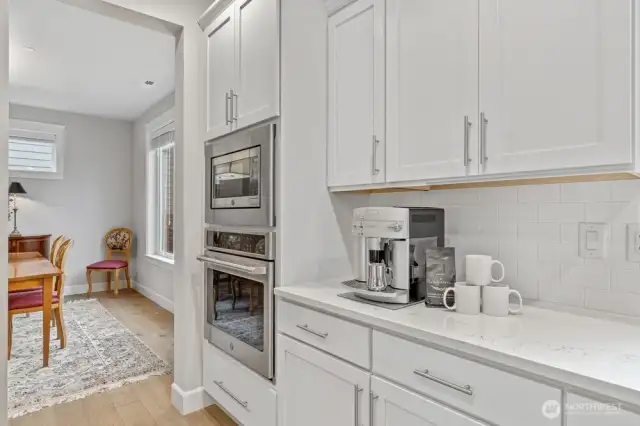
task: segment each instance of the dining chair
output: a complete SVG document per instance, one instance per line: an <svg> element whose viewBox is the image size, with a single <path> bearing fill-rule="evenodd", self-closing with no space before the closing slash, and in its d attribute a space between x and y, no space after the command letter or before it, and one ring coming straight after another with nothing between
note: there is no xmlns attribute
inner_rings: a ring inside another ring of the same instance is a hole
<svg viewBox="0 0 640 426"><path fill-rule="evenodd" d="M50 251L50 262L55 265L55 261L56 259L57 253L61 245L65 240L65 236L62 234L57 237L56 237L52 243Z"/></svg>
<svg viewBox="0 0 640 426"><path fill-rule="evenodd" d="M113 274L114 280L114 295L118 295L119 282L118 278L120 271L124 271L127 283L127 287L131 289L131 283L129 271L130 256L133 234L131 230L127 228L115 228L106 233L104 239L106 250L106 260L100 261L87 266L86 276L88 285L88 296L91 296L92 290L92 283L91 276L93 272L103 272L107 273L108 292L111 290L111 280ZM112 259L114 254L123 256L125 260L117 259Z"/></svg>
<svg viewBox="0 0 640 426"><path fill-rule="evenodd" d="M64 268L69 250L73 244L73 239L68 239L61 244L58 250L55 265L63 272L55 283L52 298L52 308L54 315L57 332L57 339L60 340L60 349L66 348L66 330L64 322L63 310L64 294L64 283L65 279ZM13 316L18 314L42 311L44 309L43 302L43 292L41 288L27 291L8 294L8 359L11 359L13 323ZM50 323L42 326L52 327Z"/></svg>

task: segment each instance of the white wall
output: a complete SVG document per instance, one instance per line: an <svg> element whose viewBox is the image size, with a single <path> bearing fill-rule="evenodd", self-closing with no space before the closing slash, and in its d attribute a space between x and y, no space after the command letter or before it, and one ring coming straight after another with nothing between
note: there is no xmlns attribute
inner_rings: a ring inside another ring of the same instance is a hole
<svg viewBox="0 0 640 426"><path fill-rule="evenodd" d="M202 266L195 257L202 251L203 197L203 163L204 142L206 38L196 21L210 4L212 0L107 0L110 3L183 26L183 30L176 45L176 114L179 118L176 123L176 170L175 183L176 195L174 236L175 240L174 289L174 380L172 396L173 402L182 413L200 408L203 402L202 383L202 349L204 329L204 303Z"/></svg>
<svg viewBox="0 0 640 426"><path fill-rule="evenodd" d="M367 204L367 197L361 196L328 194L326 183L327 158L326 149L327 72L326 68L327 46L327 10L324 1L281 0L281 24L282 28L281 43L281 143L278 162L279 175L278 196L278 285L293 285L312 280L350 275L350 267L346 242L342 239L347 236L350 225L350 212L354 207Z"/></svg>
<svg viewBox="0 0 640 426"><path fill-rule="evenodd" d="M65 292L73 292L73 287L78 286L75 292L84 292L86 283L86 265L104 259L103 235L111 228L120 226L131 227L133 222L131 202L132 194L131 154L132 146L132 124L126 121L102 118L17 105L11 105L9 114L11 119L16 119L66 125L64 153L64 176L62 180L16 178L25 188L27 195L18 199L18 228L23 235L34 234L52 234L52 239L60 233L74 239L74 245L69 254L65 271L67 276ZM93 282L102 282L106 280L103 274L94 274Z"/></svg>
<svg viewBox="0 0 640 426"><path fill-rule="evenodd" d="M636 316L640 316L640 264L626 261L626 223L640 223L640 180L624 181L561 184L386 194L370 195L370 206L408 206L420 205L445 208L446 244L456 248L458 279L465 280L464 254L487 254L502 261L506 268L506 283L519 290L525 297L550 303ZM578 222L605 222L611 234L607 259L583 259L578 256Z"/></svg>
<svg viewBox="0 0 640 426"><path fill-rule="evenodd" d="M133 153L132 162L133 180L132 197L131 204L133 208L133 228L137 238L137 245L135 253L135 268L133 274L138 290L162 306L171 311L173 310L173 266L156 260L151 259L145 256L146 228L146 210L147 188L146 176L147 154L147 124L175 106L174 94L171 94L150 108L140 117L136 120L133 126Z"/></svg>
<svg viewBox="0 0 640 426"><path fill-rule="evenodd" d="M9 32L8 25L8 0L0 0L0 187L7 187L8 183L7 155L8 151L8 70L9 66L8 49ZM6 353L7 337L6 339L7 323L7 266L6 262L0 262L0 353ZM4 426L8 423L7 418L7 363L3 361L0 365L0 426ZM0 255L3 259L8 257L8 240L3 237L0 241ZM6 191L0 191L0 205L7 205L8 196Z"/></svg>

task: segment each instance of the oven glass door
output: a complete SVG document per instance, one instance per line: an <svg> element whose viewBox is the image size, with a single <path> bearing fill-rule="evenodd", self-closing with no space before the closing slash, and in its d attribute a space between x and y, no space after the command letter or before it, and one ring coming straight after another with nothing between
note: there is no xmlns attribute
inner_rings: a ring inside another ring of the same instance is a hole
<svg viewBox="0 0 640 426"><path fill-rule="evenodd" d="M273 262L246 258L223 253L208 252L206 256L202 258L207 266L206 272L207 322L209 329L206 336L211 343L230 354L256 371L267 377L272 377L272 354L273 312L272 308L273 278Z"/></svg>
<svg viewBox="0 0 640 426"><path fill-rule="evenodd" d="M260 145L250 148L211 158L211 209L230 208L260 208Z"/></svg>

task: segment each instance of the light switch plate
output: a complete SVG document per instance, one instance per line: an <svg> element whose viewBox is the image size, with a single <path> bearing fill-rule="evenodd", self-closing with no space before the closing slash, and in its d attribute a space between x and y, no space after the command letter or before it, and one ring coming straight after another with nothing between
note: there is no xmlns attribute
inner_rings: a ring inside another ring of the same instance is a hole
<svg viewBox="0 0 640 426"><path fill-rule="evenodd" d="M627 224L627 260L630 262L640 262L640 224L636 223Z"/></svg>
<svg viewBox="0 0 640 426"><path fill-rule="evenodd" d="M606 223L587 223L583 222L579 224L579 255L581 258L594 259L602 259L607 257L609 242L609 228Z"/></svg>

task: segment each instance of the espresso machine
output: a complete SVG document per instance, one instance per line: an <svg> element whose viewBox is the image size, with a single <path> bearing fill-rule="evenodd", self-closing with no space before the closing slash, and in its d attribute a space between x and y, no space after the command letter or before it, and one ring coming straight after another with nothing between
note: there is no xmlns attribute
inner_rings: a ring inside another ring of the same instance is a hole
<svg viewBox="0 0 640 426"><path fill-rule="evenodd" d="M408 304L424 300L426 293L426 248L444 247L444 210L439 208L419 207L365 207L354 210L352 220L352 233L355 239L356 279L342 283L350 288L357 298L375 302L393 304Z"/></svg>

